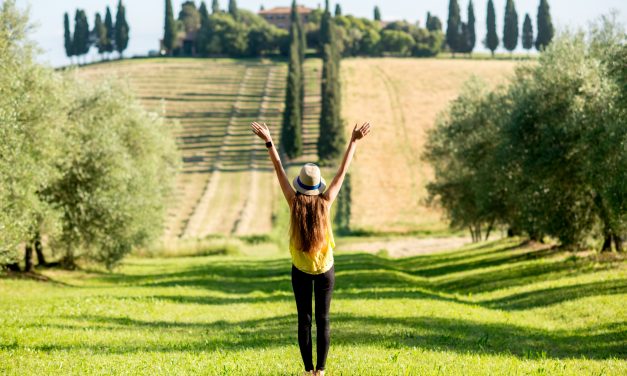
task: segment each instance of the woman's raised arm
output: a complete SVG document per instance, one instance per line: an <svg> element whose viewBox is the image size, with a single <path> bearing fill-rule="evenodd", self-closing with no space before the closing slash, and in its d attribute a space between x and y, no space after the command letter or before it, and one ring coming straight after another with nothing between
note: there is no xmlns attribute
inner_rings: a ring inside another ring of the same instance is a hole
<svg viewBox="0 0 627 376"><path fill-rule="evenodd" d="M359 140L366 136L370 131L370 123L364 123L358 130L356 123L352 132L350 141L339 168L334 178L329 186L324 193L330 204L335 200L340 190L356 149L357 140Z"/></svg>
<svg viewBox="0 0 627 376"><path fill-rule="evenodd" d="M251 125L252 131L266 143L271 142L272 146L268 150L280 185L285 198L287 202L289 206L295 196L295 192L290 183L284 170L277 150L271 137L269 129L265 123L261 124L254 122Z"/></svg>

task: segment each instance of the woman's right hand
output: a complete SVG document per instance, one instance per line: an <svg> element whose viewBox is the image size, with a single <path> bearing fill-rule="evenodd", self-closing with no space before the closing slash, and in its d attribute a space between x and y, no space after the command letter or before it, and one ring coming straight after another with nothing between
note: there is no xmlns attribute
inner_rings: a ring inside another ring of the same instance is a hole
<svg viewBox="0 0 627 376"><path fill-rule="evenodd" d="M351 136L351 141L354 140L359 140L365 137L370 131L370 123L368 122L362 125L358 130L357 127L357 123L356 123Z"/></svg>
<svg viewBox="0 0 627 376"><path fill-rule="evenodd" d="M272 141L272 140L269 129L265 123L263 123L263 125L256 122L252 122L251 125L252 131L263 140L266 142Z"/></svg>

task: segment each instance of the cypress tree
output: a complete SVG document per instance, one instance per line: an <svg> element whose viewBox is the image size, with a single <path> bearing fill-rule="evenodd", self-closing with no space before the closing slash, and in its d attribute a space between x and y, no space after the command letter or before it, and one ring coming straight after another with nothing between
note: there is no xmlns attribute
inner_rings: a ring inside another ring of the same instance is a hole
<svg viewBox="0 0 627 376"><path fill-rule="evenodd" d="M238 14L238 9L237 5L236 0L229 0L228 12L232 15L233 18L237 20L239 15Z"/></svg>
<svg viewBox="0 0 627 376"><path fill-rule="evenodd" d="M89 51L89 28L87 18L85 13L83 10L77 9L75 16L75 22L73 40L73 51L76 56L82 56Z"/></svg>
<svg viewBox="0 0 627 376"><path fill-rule="evenodd" d="M290 58L289 62L285 103L281 133L281 149L286 153L289 158L294 158L302 154L302 118L300 110L301 103L300 99L301 87L301 74L299 50L299 42L297 25L293 22L290 28L291 41L290 46Z"/></svg>
<svg viewBox="0 0 627 376"><path fill-rule="evenodd" d="M127 48L129 39L129 29L130 29L125 17L125 8L121 0L119 0L118 5L116 16L115 31L115 47L119 54L121 59L123 55L123 51Z"/></svg>
<svg viewBox="0 0 627 376"><path fill-rule="evenodd" d="M531 19L528 13L527 13L524 21L522 33L522 45L524 49L529 50L533 47L534 41L533 28Z"/></svg>
<svg viewBox="0 0 627 376"><path fill-rule="evenodd" d="M218 0L212 0L212 14L216 14L220 13L219 3Z"/></svg>
<svg viewBox="0 0 627 376"><path fill-rule="evenodd" d="M460 51L460 46L461 22L460 9L457 0L450 0L449 5L449 14L447 24L446 41L454 56L455 52Z"/></svg>
<svg viewBox="0 0 627 376"><path fill-rule="evenodd" d="M319 38L321 51L324 47L324 45L331 42L331 33L332 35L331 29L333 26L331 23L331 15L328 10L329 8L329 0L326 0L326 10L322 13L322 17L320 20L320 36Z"/></svg>
<svg viewBox="0 0 627 376"><path fill-rule="evenodd" d="M323 162L337 159L341 154L345 142L345 138L341 116L341 100L340 65L340 57L336 49L335 35L327 1L325 11L322 18L321 29L321 40L324 44L322 46L323 68L321 84L321 96L322 98L320 120L320 132L317 144L319 157Z"/></svg>
<svg viewBox="0 0 627 376"><path fill-rule="evenodd" d="M105 26L102 20L100 13L96 13L96 15L93 33L95 37L96 45L98 49L98 52L102 55L106 50L108 42L107 39L107 31Z"/></svg>
<svg viewBox="0 0 627 376"><path fill-rule="evenodd" d="M429 31L441 31L442 29L442 24L440 20L437 16L432 16L430 12L428 12L427 15L427 19L426 26Z"/></svg>
<svg viewBox="0 0 627 376"><path fill-rule="evenodd" d="M499 38L497 34L496 23L496 16L494 7L493 0L489 0L487 7L487 35L485 41L485 46L491 51L493 58L496 49L499 44Z"/></svg>
<svg viewBox="0 0 627 376"><path fill-rule="evenodd" d="M301 19L297 11L297 4L295 0L293 0L292 5L290 19L291 25L296 25L296 34L290 33L290 45L295 42L291 39L296 39L296 43L298 47L300 78L300 90L299 101L301 120L304 116L305 83L304 70L304 66L306 47L306 38Z"/></svg>
<svg viewBox="0 0 627 376"><path fill-rule="evenodd" d="M472 0L470 0L468 7L468 15L467 30L467 34L465 39L466 43L466 52L471 54L476 44L476 34L475 21L474 6Z"/></svg>
<svg viewBox="0 0 627 376"><path fill-rule="evenodd" d="M164 31L163 44L167 54L171 56L174 46L176 36L174 15L173 14L172 4L171 0L165 0L165 20Z"/></svg>
<svg viewBox="0 0 627 376"><path fill-rule="evenodd" d="M337 2L335 9L335 16L342 16L342 9L340 4L338 3Z"/></svg>
<svg viewBox="0 0 627 376"><path fill-rule="evenodd" d="M111 53L114 49L115 35L115 31L112 18L112 15L109 7L107 5L106 10L105 20L104 22L107 34L107 42L105 50L107 53Z"/></svg>
<svg viewBox="0 0 627 376"><path fill-rule="evenodd" d="M506 49L511 52L516 49L517 45L518 45L519 35L518 17L517 12L515 8L514 0L507 0L505 12L504 24L503 39L503 44Z"/></svg>
<svg viewBox="0 0 627 376"><path fill-rule="evenodd" d="M197 35L196 42L196 49L197 53L203 55L207 54L207 48L209 28L209 14L208 9L204 1L202 1L199 10L201 21L200 29Z"/></svg>
<svg viewBox="0 0 627 376"><path fill-rule="evenodd" d="M381 21L381 14L380 10L378 6L375 6L374 9L374 20L377 21Z"/></svg>
<svg viewBox="0 0 627 376"><path fill-rule="evenodd" d="M66 55L67 57L71 59L74 55L74 51L72 35L70 29L70 25L69 16L67 12L64 15L64 44Z"/></svg>
<svg viewBox="0 0 627 376"><path fill-rule="evenodd" d="M554 29L550 13L550 8L547 0L541 0L538 8L537 21L537 37L535 45L538 51L544 50L545 47L550 43L553 38L554 34Z"/></svg>

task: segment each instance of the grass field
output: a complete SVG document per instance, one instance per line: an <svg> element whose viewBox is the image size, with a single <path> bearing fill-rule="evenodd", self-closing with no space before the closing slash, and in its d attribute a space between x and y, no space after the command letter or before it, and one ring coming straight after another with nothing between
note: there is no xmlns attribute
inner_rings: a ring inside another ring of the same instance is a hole
<svg viewBox="0 0 627 376"><path fill-rule="evenodd" d="M624 261L566 253L538 245L520 245L516 239L472 246L453 252L391 260L366 253L337 253L336 258L336 285L331 308L332 339L327 366L328 375L623 375L627 373L627 311L627 274ZM296 312L290 284L289 256L272 253L257 253L253 255L146 259L128 258L114 274L95 271L43 271L49 282L0 278L0 373L10 375L36 374L40 375L117 374L296 375L302 368L296 337Z"/></svg>
<svg viewBox="0 0 627 376"><path fill-rule="evenodd" d="M355 122L372 121L373 127L370 140L365 140L357 152L352 168L354 189L351 221L354 227L373 231L420 232L444 233L447 229L439 211L425 205L425 187L432 174L431 168L420 159L426 139L426 131L435 124L437 114L446 108L447 104L456 97L465 81L474 75L493 85L503 81L512 72L516 63L511 61L489 61L426 59L404 59L380 58L376 59L346 59L342 61L343 85L343 116L351 128Z"/></svg>
<svg viewBox="0 0 627 376"><path fill-rule="evenodd" d="M168 119L179 124L178 135L184 161L184 169L178 180L176 200L169 214L163 239L194 239L216 234L233 236L271 233L275 218L285 211L264 146L248 129L251 120L268 121L278 144L285 87L286 63L271 60L191 59L138 59L91 65L80 69L81 76L94 79L113 75L127 78L131 86L148 109L160 112ZM346 59L342 62L343 98L343 116L347 124L347 135L354 122L370 120L374 125L372 136L360 145L353 166L353 189L352 222L354 229L375 232L449 233L439 211L424 205L426 183L431 170L418 158L423 148L425 130L433 126L436 116L458 92L464 81L474 74L493 83L501 81L514 68L513 61L374 58L370 59ZM306 105L304 131L305 155L288 167L288 176L294 176L304 161L316 161L316 141L318 137L320 60L308 59L306 66ZM323 173L329 181L336 169L324 169Z"/></svg>

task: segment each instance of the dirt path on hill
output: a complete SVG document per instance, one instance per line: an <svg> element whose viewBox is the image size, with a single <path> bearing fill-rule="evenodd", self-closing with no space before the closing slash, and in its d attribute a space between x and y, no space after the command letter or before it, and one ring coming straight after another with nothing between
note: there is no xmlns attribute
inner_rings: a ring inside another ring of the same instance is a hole
<svg viewBox="0 0 627 376"><path fill-rule="evenodd" d="M347 251L361 251L371 253L376 253L383 249L388 250L390 257L404 257L425 254L429 254L448 251L461 247L472 242L469 236L462 237L426 238L392 238L373 241L356 242L343 245L340 240L336 248L338 252ZM497 237L490 237L492 239Z"/></svg>
<svg viewBox="0 0 627 376"><path fill-rule="evenodd" d="M231 235L245 235L252 232L252 226L256 208L260 205L259 198L259 174L258 167L256 162L258 149L252 146L250 153L250 188L248 191L248 195L244 203L239 215L232 228ZM263 97L260 104L257 118L259 122L265 122L267 117L266 113L269 106L269 99L270 87L273 78L276 72L276 67L269 67L264 86ZM257 135L251 133L250 137L253 139L253 143L258 142Z"/></svg>

